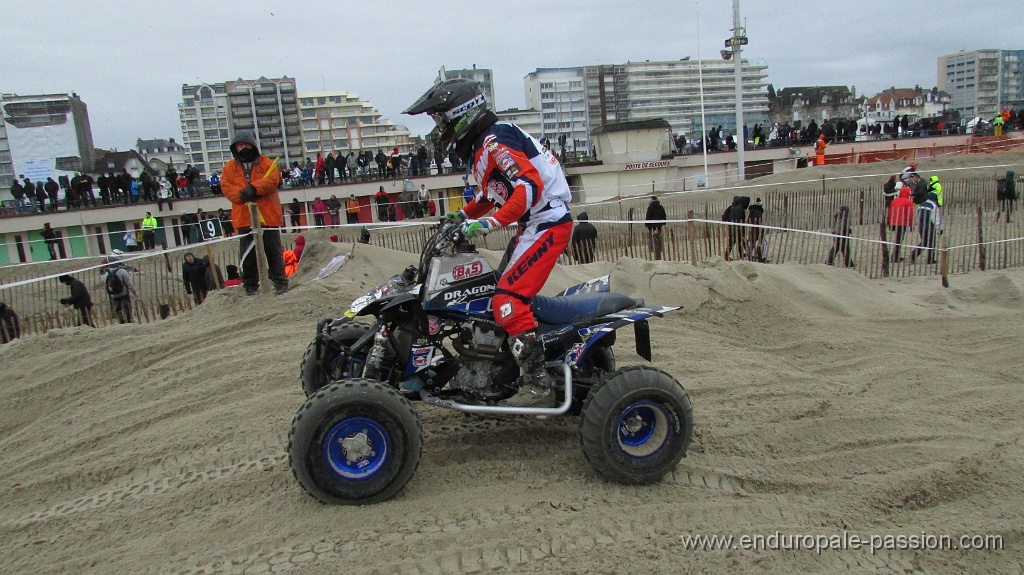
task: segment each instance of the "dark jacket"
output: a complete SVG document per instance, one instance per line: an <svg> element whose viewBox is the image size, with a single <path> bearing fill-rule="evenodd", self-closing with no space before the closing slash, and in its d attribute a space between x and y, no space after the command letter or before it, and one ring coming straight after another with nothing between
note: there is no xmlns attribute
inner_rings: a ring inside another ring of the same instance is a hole
<svg viewBox="0 0 1024 575"><path fill-rule="evenodd" d="M574 259L582 263L590 263L594 261L597 233L596 227L588 221L588 214L584 212L578 215L577 221L572 234L571 242Z"/></svg>
<svg viewBox="0 0 1024 575"><path fill-rule="evenodd" d="M651 201L646 211L645 220L650 220L644 225L650 229L659 229L664 226L667 215L665 209L657 199ZM649 221L651 220L662 220L660 221Z"/></svg>
<svg viewBox="0 0 1024 575"><path fill-rule="evenodd" d="M208 266L204 259L195 258L194 255L190 252L185 254L186 256L191 255L193 256L193 262L184 261L182 265L182 275L186 291L189 295L195 292L207 291L206 273Z"/></svg>
<svg viewBox="0 0 1024 575"><path fill-rule="evenodd" d="M70 287L70 297L60 299L60 303L70 305L77 309L86 309L91 308L93 304L88 290L83 282L69 275L63 275L58 278L60 282Z"/></svg>

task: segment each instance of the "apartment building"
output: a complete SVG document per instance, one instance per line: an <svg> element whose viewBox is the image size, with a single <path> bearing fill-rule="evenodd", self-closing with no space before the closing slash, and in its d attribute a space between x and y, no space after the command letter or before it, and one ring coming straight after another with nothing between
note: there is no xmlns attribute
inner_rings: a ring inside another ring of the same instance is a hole
<svg viewBox="0 0 1024 575"><path fill-rule="evenodd" d="M534 109L528 109L522 110L515 108L496 112L500 121L509 122L518 126L529 134L534 136L539 139L543 136L541 119L541 115L539 111Z"/></svg>
<svg viewBox="0 0 1024 575"><path fill-rule="evenodd" d="M493 75L491 69L483 68L478 68L474 63L470 69L448 70L442 66L434 83L452 79L467 79L476 82L480 84L492 110L497 110L493 88Z"/></svg>
<svg viewBox="0 0 1024 575"><path fill-rule="evenodd" d="M527 75L524 79L525 98L527 107L540 111L540 133L534 133L535 138L546 137L553 149L564 147L567 152L589 152L591 145L587 90L584 78L584 67L573 68L551 68L539 69Z"/></svg>
<svg viewBox="0 0 1024 575"><path fill-rule="evenodd" d="M76 93L32 95L0 94L0 168L0 185L8 187L13 183L14 176L23 174L35 181L44 180L48 177L71 176L76 172L91 169L95 158L95 154L87 106Z"/></svg>
<svg viewBox="0 0 1024 575"><path fill-rule="evenodd" d="M228 146L231 135L226 83L222 83L187 85L182 85L182 103L178 104L179 116L183 138L184 155L176 158L184 164L175 166L179 171L187 164L191 164L204 173L209 174L220 171L227 160L231 158Z"/></svg>
<svg viewBox="0 0 1024 575"><path fill-rule="evenodd" d="M703 76L703 100L706 131L721 125L726 132L735 133L735 91L734 62L722 60L683 61L648 61L609 65L595 65L576 68L540 69L526 76L524 83L527 105L540 110L543 134L555 142L561 134L567 135L566 150L589 151L591 143L589 134L593 128L619 122L659 119L667 120L674 134L699 134L701 130L701 76ZM769 112L766 63L743 60L742 98L745 122L750 126L768 122Z"/></svg>
<svg viewBox="0 0 1024 575"><path fill-rule="evenodd" d="M237 130L254 130L261 154L274 158L279 158L282 166L303 158L297 92L295 80L284 76L280 78L269 79L264 77L254 80L240 80L225 82L229 101L229 113L232 137Z"/></svg>
<svg viewBox="0 0 1024 575"><path fill-rule="evenodd" d="M941 56L937 60L937 82L939 90L949 93L952 97L951 108L966 118L980 117L989 119L1004 108L1020 109L1024 104L1024 50L1010 50L982 49Z"/></svg>
<svg viewBox="0 0 1024 575"><path fill-rule="evenodd" d="M298 95L304 156L314 158L318 152L324 155L331 152L345 154L352 152L384 150L388 153L397 145L402 153L406 154L418 148L419 140L412 138L408 129L387 119L369 102L361 100L357 94L341 91L324 91L320 92L303 92Z"/></svg>

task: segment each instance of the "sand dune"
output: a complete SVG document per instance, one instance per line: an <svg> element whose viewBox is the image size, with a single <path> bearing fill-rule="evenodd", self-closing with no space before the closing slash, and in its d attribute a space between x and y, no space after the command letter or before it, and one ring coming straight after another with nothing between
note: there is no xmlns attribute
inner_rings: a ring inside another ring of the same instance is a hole
<svg viewBox="0 0 1024 575"><path fill-rule="evenodd" d="M655 363L686 385L695 406L696 438L689 457L661 484L633 489L598 480L580 453L575 420L482 419L419 405L427 440L423 463L406 489L391 502L358 508L324 506L306 495L291 476L284 448L291 418L304 399L297 378L299 360L319 318L337 315L355 298L415 260L412 255L359 245L353 260L334 276L314 283L316 270L350 246L312 244L288 295L247 298L237 291L215 292L196 310L163 322L101 329L61 329L0 347L4 400L0 406L0 565L1 573L613 573L823 573L849 570L932 574L1019 572L1024 519L1021 434L1024 271L957 275L947 290L934 277L879 281L827 266L764 265L708 259L699 265L626 259L556 269L545 293L609 272L615 289L685 309L651 321ZM1002 551L748 551L688 550L679 541L680 535L838 535L845 530L859 534L991 534L1003 537ZM642 363L625 332L616 347L619 365Z"/></svg>

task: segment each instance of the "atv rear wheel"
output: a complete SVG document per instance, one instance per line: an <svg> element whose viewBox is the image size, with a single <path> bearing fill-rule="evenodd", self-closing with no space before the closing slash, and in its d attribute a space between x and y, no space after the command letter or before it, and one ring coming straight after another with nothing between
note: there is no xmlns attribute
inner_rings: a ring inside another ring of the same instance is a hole
<svg viewBox="0 0 1024 575"><path fill-rule="evenodd" d="M294 417L288 441L289 463L295 477L307 492L324 503L337 504L369 504L387 500L400 491L411 478L419 464L423 449L423 432L418 416L410 403L394 389L378 381L363 379L351 379L325 387L309 398Z"/></svg>
<svg viewBox="0 0 1024 575"><path fill-rule="evenodd" d="M360 323L350 323L331 336L332 343L325 345L340 346L341 350L333 350L324 361L328 365L318 366L319 359L316 352L317 344L316 340L311 341L304 353L300 365L300 382L307 398L320 389L326 386L331 379L344 379L347 372L348 365L335 365L340 361L347 358L341 355L340 351L345 351L359 340L372 326Z"/></svg>
<svg viewBox="0 0 1024 575"><path fill-rule="evenodd" d="M582 449L587 460L601 477L607 480L627 484L649 484L657 481L674 468L685 454L692 439L693 427L692 407L685 389L670 375L658 369L646 366L630 366L614 372L592 389L584 405L579 422L579 436Z"/></svg>

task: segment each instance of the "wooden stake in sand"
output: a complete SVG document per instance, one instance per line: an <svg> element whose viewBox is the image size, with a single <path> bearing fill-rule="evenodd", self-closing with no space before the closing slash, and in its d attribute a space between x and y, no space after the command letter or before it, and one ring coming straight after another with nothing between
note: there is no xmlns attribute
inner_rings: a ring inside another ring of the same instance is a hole
<svg viewBox="0 0 1024 575"><path fill-rule="evenodd" d="M261 289L264 293L269 293L270 290L269 281L264 281L267 276L267 266L264 252L263 241L263 230L259 219L258 206L254 203L249 203L250 218L252 224L253 244L256 253L258 273L259 274Z"/></svg>
<svg viewBox="0 0 1024 575"><path fill-rule="evenodd" d="M222 289L222 282L218 268L213 254L212 247L208 242L206 248L208 259L210 263L212 275L216 289Z"/></svg>
<svg viewBox="0 0 1024 575"><path fill-rule="evenodd" d="M977 209L977 234L979 265L980 271L986 271L986 246L984 245L983 220L983 215L982 208L980 205Z"/></svg>

